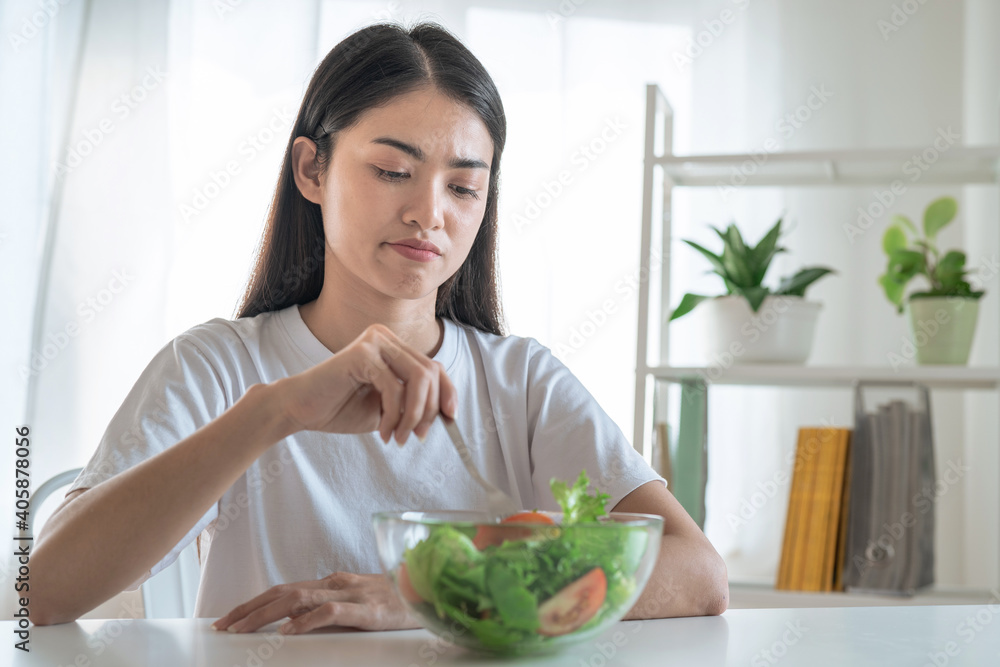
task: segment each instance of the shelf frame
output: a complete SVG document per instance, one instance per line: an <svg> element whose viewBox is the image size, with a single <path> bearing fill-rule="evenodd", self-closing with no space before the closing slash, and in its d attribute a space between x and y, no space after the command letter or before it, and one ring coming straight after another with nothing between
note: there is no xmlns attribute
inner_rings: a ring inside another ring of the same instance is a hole
<svg viewBox="0 0 1000 667"><path fill-rule="evenodd" d="M658 85L647 83L646 98L640 274L652 277L656 169L662 170L662 210L659 222L662 236L660 288L661 300L658 310L668 310L670 290L669 246L671 241L671 201L673 187L726 187L719 179L749 162L757 167L739 187L854 186L889 186L900 177L902 165L924 155L931 147L910 148L797 151L693 155L673 155L673 111ZM1000 368L902 368L897 371L889 367L797 367L778 365L731 366L722 373L719 381L711 378L712 367L674 367L650 364L650 343L659 340L659 359L669 359L669 327L660 322L651 336L650 280L640 281L638 317L633 445L647 460L651 460L653 423L652 407L653 387L656 380L681 380L698 376L710 383L769 386L849 386L854 379L872 381L918 381L940 389L1000 389ZM921 185L1000 184L1000 146L956 146L946 141L944 146L936 148L932 167L920 173ZM880 164L891 167L858 174L858 166ZM812 166L813 172L795 176L795 169Z"/></svg>
<svg viewBox="0 0 1000 667"><path fill-rule="evenodd" d="M734 170L740 170L741 177L746 179L739 187L827 186L890 185L893 181L908 182L911 174L917 174L922 185L996 184L1000 175L1000 146L950 146L940 151L933 147L927 148L830 150L826 151L797 151L748 154L725 154L684 156L661 154L653 156L654 164L661 165L677 187L727 186L720 179L730 177Z"/></svg>
<svg viewBox="0 0 1000 667"><path fill-rule="evenodd" d="M647 370L655 379L679 382L690 379L700 379L711 385L742 385L772 387L853 387L856 381L884 384L903 383L921 383L933 389L969 390L995 390L1000 388L1000 368L955 366L880 368L865 366L816 366L748 364L742 364L724 368L717 366L652 366Z"/></svg>
<svg viewBox="0 0 1000 667"><path fill-rule="evenodd" d="M764 152L741 154L673 155L673 111L658 85L647 84L646 96L640 272L650 278L640 282L637 335L633 445L649 462L652 458L654 388L657 381L680 382L695 379L710 385L745 385L779 387L849 387L858 381L885 383L921 383L938 390L1000 390L1000 367L912 367L751 365L678 367L651 364L650 344L657 343L659 360L669 361L669 330L664 313L669 313L672 192L674 187L713 187L725 189L735 171L741 169L738 187L859 186L891 187L907 183L907 168L917 165L921 185L1000 185L1000 146L959 146L944 133L939 133L940 144L915 148ZM660 253L658 320L653 328L651 287L654 250ZM663 188L660 214L654 222L657 185Z"/></svg>

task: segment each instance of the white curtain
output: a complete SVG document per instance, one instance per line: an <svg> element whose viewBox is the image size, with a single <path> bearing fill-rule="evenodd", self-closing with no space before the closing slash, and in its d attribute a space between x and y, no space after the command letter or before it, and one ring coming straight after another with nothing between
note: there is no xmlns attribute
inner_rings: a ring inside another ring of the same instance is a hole
<svg viewBox="0 0 1000 667"><path fill-rule="evenodd" d="M185 329L214 317L232 317L258 241L288 133L312 71L328 50L353 30L377 20L437 19L463 39L494 76L504 101L509 122L501 204L501 266L504 301L511 333L535 337L554 349L583 380L627 435L631 435L636 292L614 289L638 267L644 84L657 81L677 106L679 127L687 127L688 75L672 66L669 55L688 35L678 12L647 3L622 7L612 1L546 6L530 2L339 2L316 0L274 3L176 1L135 3L107 0L61 4L15 0L2 5L2 35L24 35L0 57L0 95L5 132L2 168L6 213L0 225L4 297L10 318L3 332L5 425L28 423L32 430L34 484L87 462L115 410L155 351ZM4 607L12 607L10 558L3 558ZM35 511L38 527L61 500L61 492ZM602 318L596 332L580 341L575 334L596 316ZM9 447L0 457L2 470L14 470ZM12 517L13 501L5 494L0 505ZM612 298L615 312L594 315ZM185 568L180 575L190 589L193 574Z"/></svg>

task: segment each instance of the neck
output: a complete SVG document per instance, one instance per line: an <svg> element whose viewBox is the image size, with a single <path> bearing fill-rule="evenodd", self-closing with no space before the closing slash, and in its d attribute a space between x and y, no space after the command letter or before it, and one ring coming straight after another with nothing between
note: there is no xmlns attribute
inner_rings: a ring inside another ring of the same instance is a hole
<svg viewBox="0 0 1000 667"><path fill-rule="evenodd" d="M436 292L419 299L397 299L378 293L367 285L361 286L338 279L337 272L328 270L324 277L324 285L317 299L300 307L300 313L307 327L326 348L335 353L347 346L372 325L378 323L388 327L408 346L430 357L437 353L443 340L443 323L439 323L435 315ZM327 262L327 269L332 268L331 262Z"/></svg>

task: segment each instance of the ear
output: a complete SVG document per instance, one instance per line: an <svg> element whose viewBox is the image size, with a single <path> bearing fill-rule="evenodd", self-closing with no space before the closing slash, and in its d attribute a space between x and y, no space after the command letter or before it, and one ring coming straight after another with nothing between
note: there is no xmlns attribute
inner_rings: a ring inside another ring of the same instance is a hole
<svg viewBox="0 0 1000 667"><path fill-rule="evenodd" d="M319 167L316 163L317 148L314 142L309 138L301 136L294 140L292 150L292 170L297 187L305 199L316 204L322 204L322 186Z"/></svg>

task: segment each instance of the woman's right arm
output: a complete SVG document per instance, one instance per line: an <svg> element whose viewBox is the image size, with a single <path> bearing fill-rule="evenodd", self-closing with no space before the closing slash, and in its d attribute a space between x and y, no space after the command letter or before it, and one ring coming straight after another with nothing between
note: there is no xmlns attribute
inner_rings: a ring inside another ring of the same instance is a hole
<svg viewBox="0 0 1000 667"><path fill-rule="evenodd" d="M82 493L49 519L31 557L30 620L38 625L71 622L118 593L161 560L262 453L291 432L273 397L276 385L255 385L225 413L176 445Z"/></svg>
<svg viewBox="0 0 1000 667"><path fill-rule="evenodd" d="M394 434L403 443L411 431L424 436L440 410L453 417L456 403L455 391L440 365L408 347L387 328L375 324L334 357L300 374L268 384L253 385L229 410L175 445L97 485L69 501L46 523L31 558L30 620L38 626L70 622L119 593L161 560L269 447L299 430L317 430L335 433L364 433L379 429L385 442Z"/></svg>

